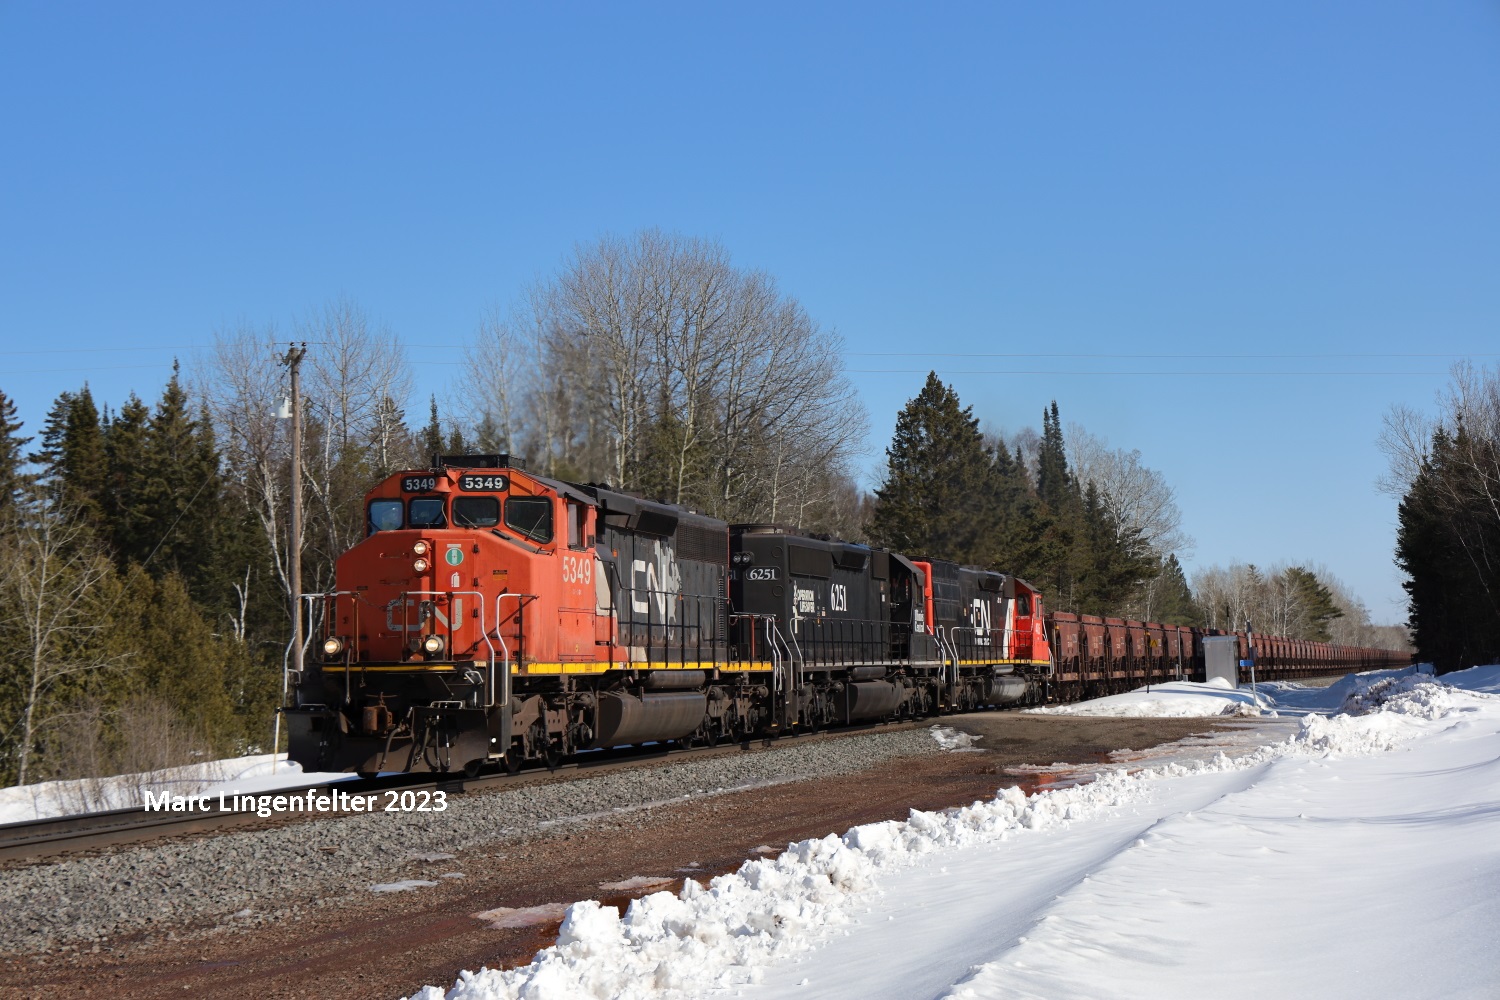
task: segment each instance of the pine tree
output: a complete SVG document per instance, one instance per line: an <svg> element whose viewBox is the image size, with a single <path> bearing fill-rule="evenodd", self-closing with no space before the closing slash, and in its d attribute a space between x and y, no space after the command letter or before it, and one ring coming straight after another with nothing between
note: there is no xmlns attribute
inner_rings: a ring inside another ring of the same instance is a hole
<svg viewBox="0 0 1500 1000"><path fill-rule="evenodd" d="M1057 610L1076 611L1080 609L1079 579L1088 558L1082 492L1068 465L1058 406L1055 399L1043 414L1043 433L1038 455L1036 494L1042 506L1047 526L1038 546L1036 583L1042 587L1051 606Z"/></svg>
<svg viewBox="0 0 1500 1000"><path fill-rule="evenodd" d="M1298 637L1321 642L1329 641L1331 634L1328 625L1333 619L1342 617L1344 613L1334 600L1331 591L1319 581L1316 575L1302 567L1291 567L1284 571L1285 578L1294 596L1294 601L1303 624Z"/></svg>
<svg viewBox="0 0 1500 1000"><path fill-rule="evenodd" d="M1106 615L1116 614L1133 590L1154 569L1135 533L1123 530L1100 501L1095 485L1091 481L1084 490L1080 516L1080 528L1073 560L1075 577L1077 607L1085 614Z"/></svg>
<svg viewBox="0 0 1500 1000"><path fill-rule="evenodd" d="M110 422L105 440L106 486L101 501L103 516L103 536L110 544L120 566L144 560L148 552L143 546L154 545L154 538L149 543L141 540L149 530L150 511L141 495L144 488L143 475L150 409L133 393Z"/></svg>
<svg viewBox="0 0 1500 1000"><path fill-rule="evenodd" d="M1043 415L1043 434L1038 459L1037 495L1052 511L1060 513L1069 507L1076 498L1075 484L1068 468L1063 434L1061 430L1058 403L1054 400Z"/></svg>
<svg viewBox="0 0 1500 1000"><path fill-rule="evenodd" d="M1031 581L1043 579L1051 556L1049 538L1052 527L1051 517L1035 494L1024 461L1018 451L1014 456L1002 444L995 449L992 468L992 492L997 526L992 536L993 550L977 561Z"/></svg>
<svg viewBox="0 0 1500 1000"><path fill-rule="evenodd" d="M421 436L421 464L425 465L434 456L441 456L444 452L445 441L439 416L438 406L434 393L430 401L430 418L429 423L423 430Z"/></svg>
<svg viewBox="0 0 1500 1000"><path fill-rule="evenodd" d="M1483 554L1500 551L1500 525L1480 500L1485 494L1475 463L1461 461L1481 447L1461 424L1454 434L1440 429L1435 433L1429 456L1399 505L1396 562L1409 578L1403 585L1409 596L1409 626L1420 656L1443 672L1500 660L1500 614L1491 595L1500 591L1500 583Z"/></svg>
<svg viewBox="0 0 1500 1000"><path fill-rule="evenodd" d="M934 374L930 373L922 390L900 412L891 446L887 450L886 483L876 492L877 503L868 529L874 543L906 553L962 562L983 560L997 528L997 508L993 489L995 477L994 461L985 446L971 408L962 406L956 393Z"/></svg>
<svg viewBox="0 0 1500 1000"><path fill-rule="evenodd" d="M217 455L212 446L212 431L206 440L191 413L175 362L173 372L147 425L143 443L138 492L142 517L140 534L132 541L131 558L145 565L153 576L161 577L174 572L195 581L204 568L213 539L214 513L219 492Z"/></svg>
<svg viewBox="0 0 1500 1000"><path fill-rule="evenodd" d="M21 501L24 493L35 479L22 471L24 463L23 449L32 439L18 434L24 424L17 418L17 410L13 401L0 390L0 511Z"/></svg>
<svg viewBox="0 0 1500 1000"><path fill-rule="evenodd" d="M1174 553L1168 555L1159 572L1157 595L1152 615L1155 620L1166 624L1183 625L1200 625L1201 613L1197 607L1179 561Z"/></svg>
<svg viewBox="0 0 1500 1000"><path fill-rule="evenodd" d="M106 463L100 415L87 383L78 393L63 392L55 401L44 426L41 450L31 456L31 460L43 466L40 479L54 497L65 498L80 519L97 527L102 521L102 502L106 489Z"/></svg>

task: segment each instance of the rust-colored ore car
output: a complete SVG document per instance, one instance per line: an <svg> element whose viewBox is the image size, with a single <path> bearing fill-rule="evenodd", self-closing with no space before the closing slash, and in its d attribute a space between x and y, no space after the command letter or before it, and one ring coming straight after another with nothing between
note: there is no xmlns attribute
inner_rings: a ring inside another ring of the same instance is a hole
<svg viewBox="0 0 1500 1000"><path fill-rule="evenodd" d="M1253 659L1256 680L1288 680L1410 665L1411 656L1403 651L1341 645L1254 634L1253 639L1244 632L1229 632L1057 612L1048 615L1048 627L1054 659L1048 694L1049 700L1065 702L1127 691L1144 684L1178 680L1204 680L1203 636L1236 635L1241 682L1249 682Z"/></svg>

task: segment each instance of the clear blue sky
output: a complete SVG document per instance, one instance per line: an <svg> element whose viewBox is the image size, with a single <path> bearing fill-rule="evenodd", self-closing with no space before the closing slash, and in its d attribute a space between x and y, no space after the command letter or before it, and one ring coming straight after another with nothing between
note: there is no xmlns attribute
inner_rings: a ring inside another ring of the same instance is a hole
<svg viewBox="0 0 1500 1000"><path fill-rule="evenodd" d="M1500 3L1003 3L885 6L874 4L49 4L0 0L0 383L34 431L53 397L88 380L102 401L158 394L172 357L238 323L291 325L328 299L347 295L412 343L461 344L488 306L509 304L528 280L551 271L574 242L651 226L722 239L740 264L768 270L849 346L848 365L870 412L872 475L899 408L935 366L988 423L1033 427L1053 397L1068 421L1142 452L1174 485L1197 550L1188 563L1322 561L1364 596L1379 621L1404 617L1392 553L1395 505L1372 486L1385 466L1374 442L1390 403L1429 406L1455 356L1500 355ZM455 350L417 351L421 393L447 391Z"/></svg>

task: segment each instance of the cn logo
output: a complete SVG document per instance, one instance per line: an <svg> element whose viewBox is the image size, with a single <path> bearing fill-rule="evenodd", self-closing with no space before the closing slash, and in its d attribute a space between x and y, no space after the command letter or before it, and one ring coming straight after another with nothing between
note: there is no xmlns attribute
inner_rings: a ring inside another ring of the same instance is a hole
<svg viewBox="0 0 1500 1000"><path fill-rule="evenodd" d="M990 603L982 598L975 598L972 603L972 619L977 645L989 645L992 622Z"/></svg>

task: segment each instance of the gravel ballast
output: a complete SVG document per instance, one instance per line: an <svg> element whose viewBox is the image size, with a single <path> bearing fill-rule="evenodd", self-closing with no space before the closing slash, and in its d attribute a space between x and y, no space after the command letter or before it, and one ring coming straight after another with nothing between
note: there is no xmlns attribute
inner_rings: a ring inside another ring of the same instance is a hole
<svg viewBox="0 0 1500 1000"><path fill-rule="evenodd" d="M373 886L435 876L455 863L445 856L489 846L499 850L485 864L503 864L505 853L536 837L562 836L587 825L626 826L650 808L770 784L855 773L892 759L941 750L927 729L847 735L750 752L678 758L668 763L622 768L593 776L526 784L516 788L449 797L445 813L378 813L319 818L275 827L116 849L110 853L0 871L0 954L24 954L107 944L116 938L143 934L164 936L190 929L221 929L276 920L314 906L366 900Z"/></svg>

